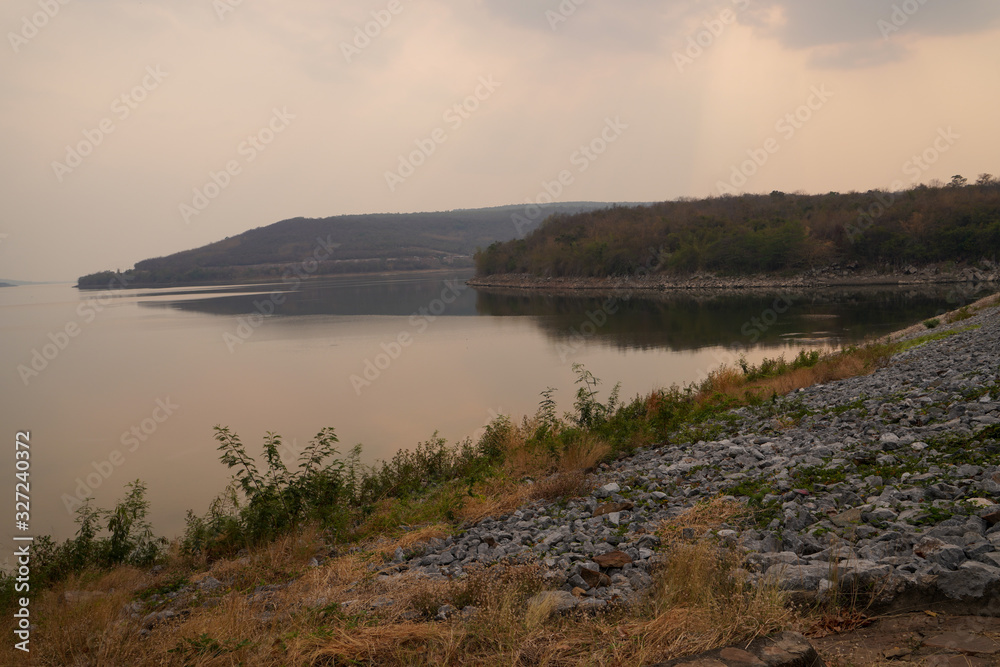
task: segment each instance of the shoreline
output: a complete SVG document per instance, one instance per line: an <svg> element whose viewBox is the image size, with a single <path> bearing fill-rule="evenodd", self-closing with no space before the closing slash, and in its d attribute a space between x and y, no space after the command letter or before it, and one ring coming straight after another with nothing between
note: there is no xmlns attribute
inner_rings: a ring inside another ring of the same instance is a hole
<svg viewBox="0 0 1000 667"><path fill-rule="evenodd" d="M836 599L839 594L870 594L866 608L883 615L920 607L950 614L995 613L992 600L1000 588L1000 505L990 498L1000 492L1000 446L985 444L1000 427L1000 374L979 362L1000 344L1000 297L992 295L947 315L938 329L918 323L879 339L886 342L916 340L875 372L817 384L784 395L770 408L739 407L731 413L739 418L715 436L652 445L598 467L593 493L564 504L537 502L470 524L451 542L432 541L409 558L394 559L395 573L434 579L461 575L463 569L515 555L541 562L571 608L592 610L627 601L650 585L656 563L657 527L700 503L724 496L755 505L767 518L753 526L722 525L713 538L748 552L752 584L776 585L800 603L815 604ZM620 564L593 566L601 553L623 554ZM510 536L484 552L476 547L494 535ZM609 576L589 581L587 569Z"/></svg>
<svg viewBox="0 0 1000 667"><path fill-rule="evenodd" d="M161 283L145 283L135 282L122 287L97 286L72 284L73 288L82 291L98 291L112 289L172 289L202 287L229 287L252 286L279 284L288 284L280 277L276 277L231 281L204 281ZM473 267L462 267L455 269L425 269L406 271L394 271L388 270L373 272L359 272L313 275L302 278L302 284L342 278L378 277L406 275L420 276L434 274L446 274L465 273L474 271Z"/></svg>
<svg viewBox="0 0 1000 667"><path fill-rule="evenodd" d="M918 269L911 267L902 272L884 273L873 271L857 271L846 268L830 268L787 276L761 274L748 276L719 276L712 274L694 274L686 277L652 276L641 278L623 276L599 278L589 277L542 277L526 274L500 274L482 277L476 276L466 281L467 286L485 290L501 289L588 292L602 292L626 290L661 291L718 290L764 290L794 288L818 289L836 287L911 287L979 283L994 284L1000 282L1000 271L994 266L985 271L972 268L950 271L942 271L933 266Z"/></svg>

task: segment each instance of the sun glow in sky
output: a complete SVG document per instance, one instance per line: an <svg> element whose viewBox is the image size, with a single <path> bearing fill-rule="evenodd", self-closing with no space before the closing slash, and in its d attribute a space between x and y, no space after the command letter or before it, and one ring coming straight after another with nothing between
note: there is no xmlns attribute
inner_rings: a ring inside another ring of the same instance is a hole
<svg viewBox="0 0 1000 667"><path fill-rule="evenodd" d="M0 195L0 278L59 281L198 246L288 217L455 209L518 203L539 198L566 169L573 176L558 195L562 201L651 201L718 194L727 186L738 192L861 190L1000 171L1000 134L996 119L1000 72L1000 6L994 0L843 0L835 3L798 0L451 0L370 0L333 3L319 0L7 0L0 9L5 44L0 49ZM943 131L950 134L947 150L932 149Z"/></svg>

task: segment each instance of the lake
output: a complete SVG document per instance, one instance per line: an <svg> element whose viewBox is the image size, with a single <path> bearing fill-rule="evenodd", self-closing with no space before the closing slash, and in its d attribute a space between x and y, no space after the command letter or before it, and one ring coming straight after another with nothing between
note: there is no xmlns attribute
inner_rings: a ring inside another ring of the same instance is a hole
<svg viewBox="0 0 1000 667"><path fill-rule="evenodd" d="M72 513L78 497L93 496L99 506L112 507L128 481L146 481L155 532L171 537L181 534L187 508L202 514L231 476L219 462L212 426L229 425L256 456L265 431L282 434L289 459L321 429L335 427L344 452L361 442L367 463L429 438L437 431L451 443L472 436L497 414L534 414L542 391L554 386L561 410L570 409L575 391L573 363L581 363L603 382L604 394L620 380L623 398L701 379L713 368L742 354L751 362L808 347L831 347L903 327L974 298L951 289L783 291L775 294L618 294L606 296L476 291L463 285L468 272L334 278L305 283L81 292L68 285L34 285L0 289L0 367L0 419L11 440L17 431L31 430L31 533L67 538L75 532ZM13 446L0 465L6 479L14 480Z"/></svg>

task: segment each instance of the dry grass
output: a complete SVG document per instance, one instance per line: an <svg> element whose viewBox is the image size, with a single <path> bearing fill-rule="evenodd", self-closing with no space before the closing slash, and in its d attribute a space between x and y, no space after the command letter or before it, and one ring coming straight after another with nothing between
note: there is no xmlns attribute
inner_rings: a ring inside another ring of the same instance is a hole
<svg viewBox="0 0 1000 667"><path fill-rule="evenodd" d="M723 549L708 540L692 543L677 543L671 549L655 579L653 601L656 617L649 629L659 635L659 641L669 653L693 653L738 642L749 641L788 626L794 616L786 604L786 596L777 587L765 585L754 586L747 582L741 569L743 555L731 550Z"/></svg>
<svg viewBox="0 0 1000 667"><path fill-rule="evenodd" d="M748 587L739 576L740 556L703 541L684 541L679 537L668 547L648 595L628 607L614 608L601 615L555 615L549 606L527 603L546 584L537 565L503 563L469 570L464 578L451 581L411 577L379 577L367 564L382 552L360 552L335 558L304 572L282 590L262 595L234 583L255 581L281 558L295 559L310 546L289 538L280 545L255 550L243 559L216 563L212 575L225 578L229 586L213 594L218 604L202 605L198 598L189 604L189 614L154 627L148 636L140 636L140 622L120 613L139 591L164 581L133 570L121 570L92 584L95 588L117 592L70 609L60 607L54 590L43 598L38 613L45 618L33 639L35 665L193 665L201 667L228 665L338 665L342 664L488 666L523 664L552 666L645 664L757 636L790 625L791 615L777 591ZM685 527L698 531L741 519L738 505L717 500L694 508L667 525L664 535L680 535ZM442 604L478 609L473 617L432 620ZM414 540L440 535L440 528L411 532Z"/></svg>
<svg viewBox="0 0 1000 667"><path fill-rule="evenodd" d="M700 652L739 642L747 642L789 626L795 615L788 607L786 595L773 585L750 585L743 569L743 553L737 548L722 547L710 537L710 532L724 525L739 526L750 515L747 506L718 497L694 506L675 518L663 522L658 532L664 540L666 554L655 574L650 598L654 619L648 623L648 635L667 657Z"/></svg>
<svg viewBox="0 0 1000 667"><path fill-rule="evenodd" d="M293 664L326 665L353 664L394 665L414 664L432 664L414 656L424 652L424 647L456 644L449 631L436 625L421 623L403 623L392 625L354 627L349 630L342 628L331 630L329 637L297 639L289 646L288 655Z"/></svg>
<svg viewBox="0 0 1000 667"><path fill-rule="evenodd" d="M569 445L561 455L556 465L561 472L570 472L585 471L591 469L608 456L612 451L611 445L591 434L584 434L581 438Z"/></svg>
<svg viewBox="0 0 1000 667"><path fill-rule="evenodd" d="M890 348L883 346L868 346L827 355L813 366L797 368L776 376L749 381L741 369L725 366L713 371L695 398L698 403L717 401L720 396L741 400L751 397L765 399L776 395L784 395L799 389L869 373L886 363L893 352Z"/></svg>
<svg viewBox="0 0 1000 667"><path fill-rule="evenodd" d="M444 524L427 525L404 533L398 537L378 540L365 546L365 551L379 556L385 559L391 558L398 547L406 551L412 549L415 545L426 543L433 539L442 539L451 534L453 528Z"/></svg>
<svg viewBox="0 0 1000 667"><path fill-rule="evenodd" d="M610 445L591 433L583 433L558 452L543 447L531 446L530 441L539 426L538 418L524 421L508 430L502 445L504 452L504 470L511 478L537 477L556 472L573 472L590 469L610 454L612 450Z"/></svg>
<svg viewBox="0 0 1000 667"><path fill-rule="evenodd" d="M269 544L253 550L245 557L234 559L222 559L212 564L207 573L221 581L232 580L235 587L248 588L286 580L304 570L308 561L325 549L320 531L312 525L304 528L298 533L283 536Z"/></svg>
<svg viewBox="0 0 1000 667"><path fill-rule="evenodd" d="M527 484L511 480L501 481L493 481L477 486L477 493L472 497L466 499L461 509L456 512L457 517L469 523L476 523L489 516L496 517L510 514L527 503L536 500L554 501L563 498L584 496L590 491L592 485L587 476L581 471L555 473L538 481Z"/></svg>
<svg viewBox="0 0 1000 667"><path fill-rule="evenodd" d="M155 578L133 568L120 568L97 579L74 576L52 589L31 598L32 623L36 625L31 637L31 664L44 665L92 665L135 664L137 630L122 622L121 609L129 603L136 592L149 585ZM0 665L30 664L25 660L28 655L14 649L12 640L0 644ZM98 591L101 595L84 598L76 602L66 602L62 594L67 591Z"/></svg>
<svg viewBox="0 0 1000 667"><path fill-rule="evenodd" d="M533 420L526 420L508 431L502 445L504 452L504 463L501 477L477 485L474 494L464 500L463 505L455 514L466 522L477 522L488 516L501 516L511 513L528 502L535 500L549 501L585 495L591 490L585 471L592 469L612 452L610 445L591 434L583 434L558 453L545 448L529 446L529 441L539 424Z"/></svg>
<svg viewBox="0 0 1000 667"><path fill-rule="evenodd" d="M457 517L468 523L476 523L489 516L496 517L512 513L531 499L531 487L510 480L478 485L476 496L467 498L461 509L456 512Z"/></svg>
<svg viewBox="0 0 1000 667"><path fill-rule="evenodd" d="M685 538L685 533L700 537L709 531L718 529L722 525L741 525L752 513L745 504L724 499L720 496L695 505L676 517L662 522L657 532L663 539L665 544L670 545L690 542L693 538Z"/></svg>

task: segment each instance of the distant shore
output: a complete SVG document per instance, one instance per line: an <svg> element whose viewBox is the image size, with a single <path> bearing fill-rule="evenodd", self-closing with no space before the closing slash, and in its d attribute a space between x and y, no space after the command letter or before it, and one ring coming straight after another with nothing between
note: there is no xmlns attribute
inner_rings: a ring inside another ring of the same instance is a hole
<svg viewBox="0 0 1000 667"><path fill-rule="evenodd" d="M663 275L602 277L542 277L525 274L499 274L488 276L477 276L466 281L467 285L477 288L602 292L624 290L680 291L687 290L736 290L753 289L900 286L924 286L962 283L993 284L1000 282L1000 267L991 264L982 268L943 269L936 266L910 267L898 272L883 272L845 267L836 265L803 273L788 275L765 274L745 276L722 276L700 273L682 277Z"/></svg>
<svg viewBox="0 0 1000 667"><path fill-rule="evenodd" d="M280 276L249 278L242 280L211 280L164 282L135 282L126 280L113 279L110 285L106 284L86 285L74 284L73 287L82 291L95 291L111 289L168 289L206 287L231 287L282 284L292 284L296 281L287 279ZM404 275L421 276L468 274L474 270L470 267L421 269L407 270L385 270L369 272L337 273L307 276L300 282L307 283L345 278L379 277Z"/></svg>

